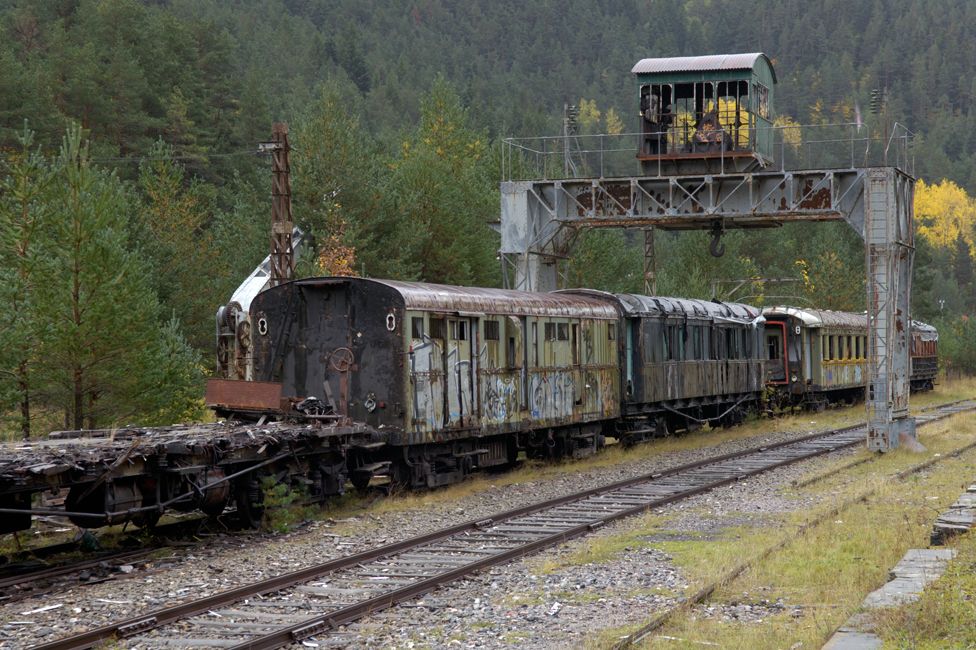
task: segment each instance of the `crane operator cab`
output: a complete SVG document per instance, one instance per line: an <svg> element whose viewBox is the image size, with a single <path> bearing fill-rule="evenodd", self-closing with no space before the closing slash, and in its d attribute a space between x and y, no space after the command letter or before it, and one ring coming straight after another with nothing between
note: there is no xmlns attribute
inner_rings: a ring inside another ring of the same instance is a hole
<svg viewBox="0 0 976 650"><path fill-rule="evenodd" d="M638 82L640 115L638 159L644 175L670 175L750 171L767 166L772 160L773 138L773 89L777 79L769 58L761 53L704 56L642 59L632 69Z"/></svg>

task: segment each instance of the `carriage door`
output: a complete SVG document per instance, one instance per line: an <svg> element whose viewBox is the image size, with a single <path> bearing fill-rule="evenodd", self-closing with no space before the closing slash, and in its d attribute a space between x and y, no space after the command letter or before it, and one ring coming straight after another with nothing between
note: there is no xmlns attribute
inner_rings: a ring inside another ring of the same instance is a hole
<svg viewBox="0 0 976 650"><path fill-rule="evenodd" d="M472 372L472 320L467 318L450 318L448 322L448 338L446 358L447 386L448 390L447 399L446 425L450 427L466 426L473 423L474 408Z"/></svg>
<svg viewBox="0 0 976 650"><path fill-rule="evenodd" d="M767 366L767 382L775 384L786 384L789 370L787 362L786 345L786 323L772 321L766 323L765 330L767 359L769 359Z"/></svg>

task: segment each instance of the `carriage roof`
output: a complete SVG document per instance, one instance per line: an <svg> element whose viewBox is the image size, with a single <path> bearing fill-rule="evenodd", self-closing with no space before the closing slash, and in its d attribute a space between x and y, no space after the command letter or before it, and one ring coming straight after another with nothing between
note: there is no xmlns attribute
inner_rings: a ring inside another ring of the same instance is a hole
<svg viewBox="0 0 976 650"><path fill-rule="evenodd" d="M618 314L612 303L592 296L554 293L526 292L493 288L467 287L418 282L358 278L331 277L301 280L297 283L304 286L325 286L346 284L359 285L368 290L372 287L391 291L399 296L405 309L414 310L455 313L477 316L493 314L527 316L574 317L604 319L616 319Z"/></svg>
<svg viewBox="0 0 976 650"><path fill-rule="evenodd" d="M765 317L793 317L809 327L828 327L867 328L867 317L865 313L857 313L828 310L805 309L783 306L775 306L762 309Z"/></svg>
<svg viewBox="0 0 976 650"><path fill-rule="evenodd" d="M619 294L587 289L570 289L560 293L569 293L602 297L613 300L620 308L625 316L636 317L678 317L686 319L694 319L748 323L761 322L762 318L758 308L744 304L727 302L657 296L647 296L636 294Z"/></svg>

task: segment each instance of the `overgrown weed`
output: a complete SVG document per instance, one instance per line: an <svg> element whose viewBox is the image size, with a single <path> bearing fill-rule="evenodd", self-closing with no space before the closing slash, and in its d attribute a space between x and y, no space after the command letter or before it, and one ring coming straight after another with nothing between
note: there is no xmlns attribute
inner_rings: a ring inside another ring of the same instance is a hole
<svg viewBox="0 0 976 650"><path fill-rule="evenodd" d="M757 622L741 622L693 612L679 614L654 637L647 640L642 647L684 648L719 642L723 648L790 647L817 647L858 608L865 595L885 582L889 570L909 548L926 547L931 526L936 514L953 502L976 469L976 451L970 451L957 458L946 458L929 469L900 480L891 479L897 472L938 454L942 456L976 437L976 417L960 414L926 429L927 453L895 452L809 487L807 493L819 496L819 503L808 511L780 516L780 526L756 528L742 527L727 530L718 541L663 542L656 546L669 553L688 578L693 591L726 575L732 568L793 534L803 523L825 515L824 521L810 528L728 584L718 588L709 601L721 613L721 605L783 600L788 609ZM947 633L972 610L965 606L948 607L936 629ZM606 630L594 636L593 647L608 647L598 639L619 638L621 630ZM923 612L907 613L901 620L910 624L912 615L921 619ZM830 510L847 502L854 502L834 515ZM936 610L939 597L933 595L934 604L925 605ZM969 593L976 596L976 578ZM897 625L890 626L895 641ZM857 497L874 493L863 502ZM795 616L790 613L792 607L800 608Z"/></svg>

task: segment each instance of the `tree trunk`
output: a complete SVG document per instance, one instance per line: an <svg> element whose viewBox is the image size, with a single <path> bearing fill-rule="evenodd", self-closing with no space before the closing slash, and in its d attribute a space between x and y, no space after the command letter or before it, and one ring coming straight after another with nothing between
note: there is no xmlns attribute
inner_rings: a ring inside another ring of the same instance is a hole
<svg viewBox="0 0 976 650"><path fill-rule="evenodd" d="M79 430L83 428L83 377L82 370L79 366L75 366L73 374L73 398L74 396L73 428Z"/></svg>
<svg viewBox="0 0 976 650"><path fill-rule="evenodd" d="M22 436L24 440L29 440L31 436L30 409L30 399L29 384L27 372L27 360L22 360L19 365L17 370L18 386L21 396L21 426Z"/></svg>

